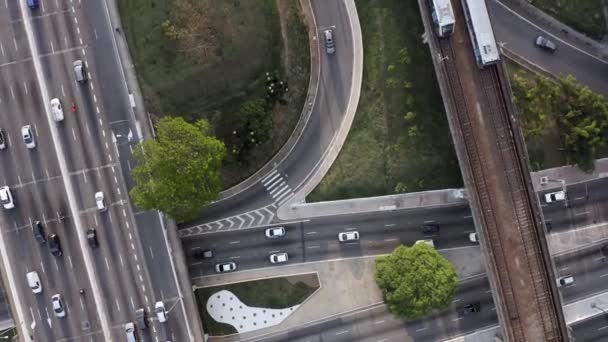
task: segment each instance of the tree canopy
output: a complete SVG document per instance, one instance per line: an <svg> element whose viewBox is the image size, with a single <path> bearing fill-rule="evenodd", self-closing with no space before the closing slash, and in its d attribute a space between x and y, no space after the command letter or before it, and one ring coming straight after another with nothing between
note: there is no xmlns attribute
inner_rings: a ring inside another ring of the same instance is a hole
<svg viewBox="0 0 608 342"><path fill-rule="evenodd" d="M418 319L428 314L431 310L445 308L450 304L458 283L458 277L452 265L432 247L422 242L411 247L399 246L390 254L376 259L376 271L375 275L376 281L383 293L384 301L390 312L399 317L409 319Z"/></svg>
<svg viewBox="0 0 608 342"><path fill-rule="evenodd" d="M169 215L178 222L183 222L193 219L213 200L218 198L221 189L220 174L220 167L225 151L224 143L209 135L209 126L206 121L200 120L192 124L179 117L162 117L157 124L157 139L144 141L137 145L133 152L137 165L131 172L136 185L130 192L135 205L144 209L157 209Z"/></svg>
<svg viewBox="0 0 608 342"><path fill-rule="evenodd" d="M598 149L605 147L608 142L606 132L608 128L608 105L603 96L592 92L589 88L578 84L573 76L560 77L556 82L542 76L536 77L531 80L524 77L519 73L515 73L512 83L514 101L522 117L524 133L529 138L543 137L553 126L557 128L564 148L567 154L567 162L577 164L584 170L593 169L593 159L597 157Z"/></svg>

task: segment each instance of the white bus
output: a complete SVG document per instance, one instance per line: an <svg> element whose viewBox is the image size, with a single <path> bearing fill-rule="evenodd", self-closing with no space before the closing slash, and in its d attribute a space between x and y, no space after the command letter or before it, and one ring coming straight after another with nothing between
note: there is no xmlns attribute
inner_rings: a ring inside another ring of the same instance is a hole
<svg viewBox="0 0 608 342"><path fill-rule="evenodd" d="M477 64L481 67L499 62L500 58L499 53L493 32L485 2L485 0L461 0L467 24L470 37L473 45L473 49Z"/></svg>
<svg viewBox="0 0 608 342"><path fill-rule="evenodd" d="M431 7L431 13L437 35L440 37L444 37L449 36L453 32L455 23L455 18L451 3L451 0L432 0Z"/></svg>

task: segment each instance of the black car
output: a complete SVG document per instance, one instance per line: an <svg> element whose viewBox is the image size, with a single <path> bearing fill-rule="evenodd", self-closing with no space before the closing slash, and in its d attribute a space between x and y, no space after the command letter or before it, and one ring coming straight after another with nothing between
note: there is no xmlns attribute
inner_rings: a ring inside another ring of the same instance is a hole
<svg viewBox="0 0 608 342"><path fill-rule="evenodd" d="M53 234L48 237L48 241L49 249L52 255L57 256L62 256L62 251L60 242L59 238L57 234Z"/></svg>
<svg viewBox="0 0 608 342"><path fill-rule="evenodd" d="M148 326L147 313L145 309L144 308L140 308L136 310L136 325L141 329L146 329Z"/></svg>
<svg viewBox="0 0 608 342"><path fill-rule="evenodd" d="M213 258L213 251L209 249L201 250L203 249L197 249L194 253L194 255L193 255L195 259L209 259Z"/></svg>
<svg viewBox="0 0 608 342"><path fill-rule="evenodd" d="M434 235L439 233L440 227L438 224L425 224L421 226L422 233L425 235Z"/></svg>
<svg viewBox="0 0 608 342"><path fill-rule="evenodd" d="M45 243L46 242L46 238L44 228L41 223L40 221L34 221L32 224L32 231L35 238L37 242L41 243Z"/></svg>
<svg viewBox="0 0 608 342"><path fill-rule="evenodd" d="M464 305L462 311L461 311L463 315L468 315L474 313L480 312L481 306L479 302L474 302L476 303L472 303Z"/></svg>
<svg viewBox="0 0 608 342"><path fill-rule="evenodd" d="M94 248L98 247L98 241L96 233L96 230L93 228L91 228L87 230L87 240L89 245Z"/></svg>

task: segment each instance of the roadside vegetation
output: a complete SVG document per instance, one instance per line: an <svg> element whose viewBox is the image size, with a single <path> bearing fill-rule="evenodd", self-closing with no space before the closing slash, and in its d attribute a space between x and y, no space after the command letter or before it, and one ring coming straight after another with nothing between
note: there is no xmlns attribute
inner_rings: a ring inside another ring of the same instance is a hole
<svg viewBox="0 0 608 342"><path fill-rule="evenodd" d="M310 61L307 31L298 0L266 0L248 1L230 0L215 2L208 0L130 0L119 2L122 21L149 112L155 121L164 116L179 116L190 122L205 118L210 124L210 132L224 143L226 150L221 176L223 188L236 184L254 172L273 156L288 138L300 115L308 86Z"/></svg>
<svg viewBox="0 0 608 342"><path fill-rule="evenodd" d="M306 199L312 202L317 201L355 198L462 186L462 181L428 47L422 41L423 28L416 1L388 0L360 0L356 3L363 33L364 61L362 93L352 127L346 142L336 161L319 185Z"/></svg>
<svg viewBox="0 0 608 342"><path fill-rule="evenodd" d="M132 176L136 185L129 191L135 205L144 209L157 209L167 214L179 223L193 219L213 200L217 199L221 188L220 177L220 166L225 153L224 143L209 135L209 124L204 120L198 120L193 124L187 123L183 118L164 117L156 124L157 139L140 142L133 150L133 156L138 165L132 170Z"/></svg>
<svg viewBox="0 0 608 342"><path fill-rule="evenodd" d="M213 294L222 290L227 290L233 293L245 304L251 307L258 307L272 309L285 309L300 304L320 287L320 283L316 274L305 274L295 276L275 278L231 284L213 287L198 288L194 292L205 332L212 336L218 336L230 334L238 332L231 325L222 323L216 321L207 313L206 309L207 301Z"/></svg>
<svg viewBox="0 0 608 342"><path fill-rule="evenodd" d="M603 0L598 0L531 0L531 4L537 7L558 20L596 40L601 40L606 34L606 23L603 10Z"/></svg>
<svg viewBox="0 0 608 342"><path fill-rule="evenodd" d="M390 255L378 257L376 261L376 271L375 275L376 281L383 294L384 300L389 312L400 318L411 319L418 319L428 315L432 310L448 308L458 285L458 276L453 266L432 247L423 242L410 247L402 245L393 250Z"/></svg>
<svg viewBox="0 0 608 342"><path fill-rule="evenodd" d="M555 80L529 72L510 63L511 82L513 93L513 99L519 113L533 169L537 170L552 167L572 164L576 164L583 170L588 171L593 169L593 162L596 158L606 155L608 144L608 104L602 95L594 93L587 87L580 85L573 76L563 76Z"/></svg>

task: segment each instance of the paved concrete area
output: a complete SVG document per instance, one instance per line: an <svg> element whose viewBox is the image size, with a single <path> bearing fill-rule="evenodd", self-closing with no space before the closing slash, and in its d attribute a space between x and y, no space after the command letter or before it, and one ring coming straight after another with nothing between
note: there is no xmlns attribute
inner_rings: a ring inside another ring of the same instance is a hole
<svg viewBox="0 0 608 342"><path fill-rule="evenodd" d="M586 173L580 170L576 165L557 167L543 170L531 173L532 180L535 191L542 191L552 189L557 189L562 187L562 183L569 184L573 184L600 178L608 177L608 158L603 158L595 160L595 168L591 173ZM543 184L541 181L541 177L547 177L547 182Z"/></svg>
<svg viewBox="0 0 608 342"><path fill-rule="evenodd" d="M501 335L501 328L497 325L487 327L479 330L474 333L456 337L449 339L443 341L447 342L496 342L503 341L499 338Z"/></svg>
<svg viewBox="0 0 608 342"><path fill-rule="evenodd" d="M236 282L300 274L304 273L317 272L322 287L306 301L286 320L281 325L258 331L238 335L239 339L244 339L264 333L271 333L294 328L323 317L336 315L366 307L371 307L382 303L382 295L374 280L375 266L374 257L364 257L287 265L279 268L269 268L198 278L195 282L195 286L212 286ZM478 246L449 249L440 251L453 265L457 265L456 270L461 280L479 275L485 272L485 264Z"/></svg>
<svg viewBox="0 0 608 342"><path fill-rule="evenodd" d="M590 245L597 244L607 241L608 237L608 222L602 222L604 223L594 224L574 230L570 230L557 233L552 233L547 236L550 251L553 256L566 253L575 250L590 246Z"/></svg>

